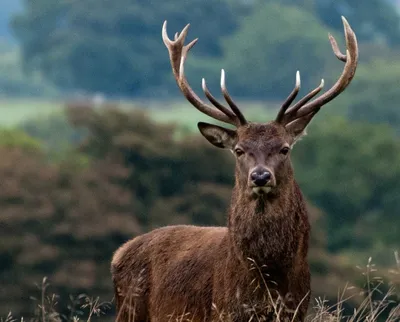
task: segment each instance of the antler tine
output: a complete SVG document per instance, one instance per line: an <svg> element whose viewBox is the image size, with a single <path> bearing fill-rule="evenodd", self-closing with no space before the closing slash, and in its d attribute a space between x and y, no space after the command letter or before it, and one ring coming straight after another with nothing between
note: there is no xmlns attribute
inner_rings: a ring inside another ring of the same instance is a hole
<svg viewBox="0 0 400 322"><path fill-rule="evenodd" d="M310 92L305 96L301 99L294 105L288 109L282 120L282 122L285 122L285 119L290 119L290 116L294 116L292 115L297 112L301 107L314 97L321 91L324 86L324 79L321 79L321 82L319 86Z"/></svg>
<svg viewBox="0 0 400 322"><path fill-rule="evenodd" d="M240 123L240 125L244 125L248 123L244 116L241 112L239 108L234 102L229 93L226 86L225 77L225 72L223 68L221 71L221 89L224 97L230 107L237 117Z"/></svg>
<svg viewBox="0 0 400 322"><path fill-rule="evenodd" d="M225 114L227 108L220 109L221 105L215 106L219 109L216 109L202 101L194 92L188 83L184 73L184 64L188 53L198 40L197 38L185 46L184 43L190 24L187 24L179 34L175 34L175 40L173 41L168 37L167 30L167 21L165 21L162 28L162 39L169 52L171 66L173 71L173 73L179 88L189 102L196 108L203 113L217 120L237 126L241 125L241 120L230 112Z"/></svg>
<svg viewBox="0 0 400 322"><path fill-rule="evenodd" d="M294 126L295 128L295 123L299 123L303 125L301 126L307 125L315 115L320 109L321 108L317 108L311 112L307 115L302 117L303 118L298 118L291 121L287 124L285 125L288 126Z"/></svg>
<svg viewBox="0 0 400 322"><path fill-rule="evenodd" d="M358 59L358 46L356 36L346 19L342 16L344 28L347 49L346 50L346 55L341 54L334 36L330 35L330 40L334 54L337 58L345 63L343 71L336 83L327 91L322 95L307 104L305 100L297 103L289 113L288 117L285 122L286 124L298 118L308 115L314 110L318 109L332 100L347 88L354 76L357 67ZM321 84L317 89L310 93L311 94L315 91L320 91ZM311 97L316 95L316 92L314 95L310 95ZM308 100L310 99L308 94L307 96Z"/></svg>
<svg viewBox="0 0 400 322"><path fill-rule="evenodd" d="M344 62L346 62L347 58L345 54L342 54L337 43L335 38L330 34L328 34L329 39L331 43L332 48L334 53L338 59ZM346 46L347 44L347 37L346 39Z"/></svg>
<svg viewBox="0 0 400 322"><path fill-rule="evenodd" d="M283 121L285 113L288 108L297 96L300 89L301 84L300 73L298 70L296 73L296 81L295 86L294 88L285 101L282 105L275 120L276 122L280 123Z"/></svg>
<svg viewBox="0 0 400 322"><path fill-rule="evenodd" d="M205 79L203 77L202 82L202 88L204 93L211 103L220 110L224 113L229 116L233 119L236 117L230 110L220 103L217 100L211 93L208 89L206 83Z"/></svg>
<svg viewBox="0 0 400 322"><path fill-rule="evenodd" d="M288 109L287 102L290 101L289 105L290 105L293 92L297 92L295 88L283 105L277 116L276 121L285 125L290 123L299 118L306 117L311 119L321 107L333 99L346 89L353 78L357 67L358 59L358 48L356 36L346 19L342 15L346 42L346 55L342 54L334 37L329 33L329 37L333 52L337 58L345 63L343 71L336 83L327 91L322 95L310 102L308 102L321 91L324 85L324 81L322 78L320 85L310 92L293 106ZM285 111L281 111L285 108Z"/></svg>

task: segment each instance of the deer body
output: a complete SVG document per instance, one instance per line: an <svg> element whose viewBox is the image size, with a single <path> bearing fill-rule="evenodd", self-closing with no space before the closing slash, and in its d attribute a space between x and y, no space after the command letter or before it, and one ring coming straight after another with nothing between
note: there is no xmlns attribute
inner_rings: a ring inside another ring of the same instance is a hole
<svg viewBox="0 0 400 322"><path fill-rule="evenodd" d="M268 291L264 288L267 284L275 305L279 307L277 296L284 297L290 293L295 301L287 309L294 311L301 302L295 321L301 321L307 310L310 285L310 277L307 260L309 225L305 206L299 189L294 181L289 188L294 195L277 196L272 203L261 200L253 200L244 204L238 186L234 188L228 228L217 227L173 226L158 229L129 241L116 252L113 262L113 274L116 288L120 290L116 295L117 305L123 309L120 317L121 321L128 321L129 312L135 312L137 319L132 321L178 321L183 315L187 321L249 321L253 316L274 318L274 308L269 298L264 298ZM286 316L293 317L292 313L281 307L281 319ZM286 197L289 201L282 209L279 200ZM134 287L130 295L127 286Z"/></svg>
<svg viewBox="0 0 400 322"><path fill-rule="evenodd" d="M125 316L121 321L128 321L129 312L135 312L138 321L163 321L167 317L174 321L184 316L189 321L233 321L248 321L253 317L275 318L278 311L282 320L286 316L291 321L297 308L295 321L301 321L307 310L310 286L310 275L307 260L308 241L310 229L305 204L299 188L293 177L293 171L290 163L285 163L276 177L279 188L261 196L248 192L247 178L240 175L241 168L237 166L236 181L233 191L227 227L172 226L158 229L129 241L115 253L112 265L114 282L117 290L117 304ZM270 143L272 138L276 138L280 128L274 124L262 125L253 124L241 130L240 134L259 147L254 153L268 149L274 150ZM284 299L291 295L294 300L285 303L286 307L280 305L280 299ZM282 143L278 141L272 144L280 147Z"/></svg>
<svg viewBox="0 0 400 322"><path fill-rule="evenodd" d="M171 226L157 229L128 241L115 252L111 265L117 308L117 321L149 322L168 321L223 321L236 322L259 321L304 321L310 297L310 274L307 258L310 228L306 207L301 191L295 180L290 158L290 151L297 140L302 136L307 125L320 108L343 91L353 78L357 64L358 52L356 37L347 22L343 17L347 47L347 56L341 53L334 38L330 36L333 50L338 59L347 62L342 75L328 92L309 102L322 89L323 83L290 107L300 88L300 78L297 72L295 88L283 104L275 120L267 123L253 123L247 121L228 93L225 84L225 73L221 73L221 86L222 92L231 110L219 103L208 90L203 79L204 93L216 109L200 100L190 87L184 75L184 64L187 54L197 40L184 46L188 25L172 42L167 35L165 22L163 29L163 39L169 51L172 68L179 87L191 104L204 113L216 119L236 126L235 130L200 122L198 127L202 135L214 146L231 150L236 157L235 180L228 216L227 227Z"/></svg>

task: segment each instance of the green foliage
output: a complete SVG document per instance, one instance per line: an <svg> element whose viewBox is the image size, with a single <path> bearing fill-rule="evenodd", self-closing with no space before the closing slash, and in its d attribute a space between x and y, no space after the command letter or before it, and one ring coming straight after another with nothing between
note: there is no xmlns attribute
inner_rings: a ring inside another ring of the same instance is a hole
<svg viewBox="0 0 400 322"><path fill-rule="evenodd" d="M0 12L0 37L4 39L4 38L8 39L13 40L12 37L9 26L9 21L11 16L17 12L22 9L22 0L2 0L2 9Z"/></svg>
<svg viewBox="0 0 400 322"><path fill-rule="evenodd" d="M315 12L325 25L341 31L342 27L339 20L334 18L343 15L351 22L357 32L357 37L362 41L386 41L392 45L400 45L400 28L399 13L397 8L395 8L394 1L384 0L370 0L365 2L360 6L358 0L315 0Z"/></svg>
<svg viewBox="0 0 400 322"><path fill-rule="evenodd" d="M310 13L316 17L326 26L339 32L343 32L343 27L339 18L343 15L349 20L356 31L358 39L362 42L368 42L372 41L379 42L383 41L387 42L391 45L398 45L400 41L400 25L398 8L396 8L395 1L389 0L370 0L365 2L360 6L358 0L270 0L268 1L258 0L251 2L256 5L260 3L274 3L295 6Z"/></svg>
<svg viewBox="0 0 400 322"><path fill-rule="evenodd" d="M236 21L230 6L223 0L210 1L161 1L107 0L61 1L43 0L25 0L25 11L14 19L13 28L21 44L26 65L33 69L40 69L53 83L69 88L81 88L94 91L103 91L116 94L128 94L143 93L164 83L166 77L171 75L167 51L161 39L161 28L164 20L169 20L169 29L172 35L190 21L193 25L193 32L203 39L196 52L214 56L219 55L221 51L219 39L235 27ZM219 19L222 15L225 19Z"/></svg>
<svg viewBox="0 0 400 322"><path fill-rule="evenodd" d="M73 153L74 156L71 161L79 157L73 152L74 147L85 135L84 131L73 128L68 121L64 113L57 112L28 119L21 122L18 127L30 136L42 142L43 147L47 153L53 160L64 159L69 154Z"/></svg>
<svg viewBox="0 0 400 322"><path fill-rule="evenodd" d="M33 73L28 76L23 72L19 49L6 43L0 43L0 95L4 96L13 97L52 96L57 95L57 90L48 84L38 72Z"/></svg>
<svg viewBox="0 0 400 322"><path fill-rule="evenodd" d="M14 17L11 25L20 44L25 70L31 71L34 76L27 78L16 65L20 63L15 54L4 57L4 66L0 63L0 86L7 95L53 94L57 92L43 81L41 75L63 90L76 89L90 91L101 91L111 95L124 96L138 95L156 98L177 95L178 91L170 69L167 51L161 39L161 27L164 20L168 20L168 29L170 37L190 21L191 25L188 38L200 38L187 61L188 78L196 91L200 90L200 79L205 75L211 88L217 88L219 79L218 70L222 67L227 68L228 84L235 96L272 98L283 100L291 89L297 68L302 71L303 89L315 88L323 76L330 83L342 68L343 63L336 63L327 38L328 31L334 31L339 42L343 45L343 28L340 15L346 16L356 33L360 44L360 70L370 54L368 44L388 43L392 48L394 57L398 57L396 49L400 39L399 16L391 2L374 0L359 6L357 1L351 0L256 1L246 2L235 0L199 1L178 1L94 0L73 1L63 0L24 0L24 11ZM380 71L379 78L383 84L392 80L391 72ZM382 46L380 52L374 52L374 56L385 56L390 50Z"/></svg>
<svg viewBox="0 0 400 322"><path fill-rule="evenodd" d="M329 60L335 59L331 52L328 37L328 30L311 14L292 6L284 6L273 3L265 3L255 8L252 14L244 18L240 29L226 40L225 45L226 58L225 62L226 66L231 66L228 75L229 85L233 92L244 95L278 97L282 100L287 96L294 86L296 69L301 68L302 74L302 88L313 89L318 85Z"/></svg>
<svg viewBox="0 0 400 322"><path fill-rule="evenodd" d="M400 174L400 142L389 127L382 125L369 125L364 123L350 122L342 118L330 118L317 121L310 128L310 136L299 142L295 148L294 156L297 177L306 195L318 206L325 210L327 217L328 245L330 249L338 251L347 247L358 249L371 250L374 244L381 244L395 247L399 240L393 221L397 221L400 204L398 192L400 188L399 180ZM387 228L383 222L391 223Z"/></svg>
<svg viewBox="0 0 400 322"><path fill-rule="evenodd" d="M106 159L110 158L116 162L122 162L130 171L126 184L135 197L135 211L140 217L141 224L145 227L156 226L160 224L159 217L166 218L170 221L175 217L181 218L180 211L184 213L183 220L205 224L222 223L227 205L226 190L224 189L214 197L220 200L212 203L219 206L214 210L215 215L201 217L199 213L204 214L205 209L201 198L193 198L195 196L217 191L219 186L232 182L232 175L233 167L215 167L214 164L227 164L226 154L215 154L212 148L206 143L190 136L177 141L175 134L178 128L170 124L157 124L141 111L133 111L128 114L112 106L108 106L103 110L99 111L76 104L69 107L69 118L74 126L86 128L89 134L80 149L85 153L93 158ZM189 203L186 197L190 198L195 204ZM213 212L212 207L208 207L208 212ZM197 184L205 185L209 188L203 188ZM188 211L188 207L199 210ZM204 172L204 167L210 170ZM158 215L158 209L163 212ZM193 218L203 218L199 221Z"/></svg>
<svg viewBox="0 0 400 322"><path fill-rule="evenodd" d="M25 70L33 72L33 76L28 78L14 67L12 73L0 64L0 80L4 74L4 93L16 95L22 94L55 93L43 81L40 74L63 90L80 89L91 92L100 91L116 96L137 95L159 98L178 95L178 90L171 73L167 51L161 39L161 25L167 19L170 38L185 25L191 23L188 39L199 38L187 62L186 73L195 90L200 91L200 78L206 76L210 89L219 87L219 69L223 67L227 69L229 87L235 96L272 98L282 101L292 88L296 70L300 69L302 73L302 87L310 90L318 85L321 78L328 80L327 85L336 78L343 67L332 54L327 36L329 31L334 31L339 42L343 46L343 28L340 15L345 15L355 31L360 42L361 53L360 69L371 54L365 42L377 44L383 39L388 42L395 54L395 45L400 41L399 17L392 5L385 1L372 0L360 7L352 0L329 1L315 0L255 1L250 3L234 0L202 1L172 1L100 0L69 1L65 0L24 0L24 10L12 19L12 27L20 43ZM380 72L379 79L384 83L393 79L390 73ZM374 56L386 55L390 50L382 46L380 52L374 52ZM18 63L14 54L12 66ZM11 58L3 57L5 62Z"/></svg>
<svg viewBox="0 0 400 322"><path fill-rule="evenodd" d="M20 130L8 129L0 129L0 147L9 148L21 148L21 149L33 152L36 151L41 151L42 147L40 142L34 138L28 135L24 132Z"/></svg>
<svg viewBox="0 0 400 322"><path fill-rule="evenodd" d="M34 282L43 274L51 274L53 282L63 297L67 298L68 294L90 289L105 298L110 293L111 283L107 277L109 273L109 259L112 253L121 243L124 238L141 232L140 227L132 213L132 200L128 192L117 183L123 182L126 172L122 167L99 160L91 163L89 168L79 169L73 164L64 163L60 166L49 164L43 155L23 149L1 148L0 173L3 188L0 192L1 223L0 228L2 242L0 246L0 281L3 290L9 290L0 294L0 311L18 313L30 316L29 296L21 292L22 288L30 293L34 292Z"/></svg>
<svg viewBox="0 0 400 322"><path fill-rule="evenodd" d="M367 122L374 123L390 124L397 130L400 124L400 110L398 104L400 97L398 86L400 78L400 63L392 60L375 58L369 62L360 66L357 71L357 75L354 83L349 89L347 95L348 114L350 119Z"/></svg>

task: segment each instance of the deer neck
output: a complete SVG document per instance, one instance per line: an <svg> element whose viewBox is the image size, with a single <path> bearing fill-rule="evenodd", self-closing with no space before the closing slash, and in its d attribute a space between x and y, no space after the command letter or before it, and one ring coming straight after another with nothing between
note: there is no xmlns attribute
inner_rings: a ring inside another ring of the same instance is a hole
<svg viewBox="0 0 400 322"><path fill-rule="evenodd" d="M231 251L243 261L253 261L260 266L279 263L282 265L289 265L293 259L293 252L295 252L295 242L297 237L299 221L304 218L305 206L300 190L294 179L290 178L288 181L280 185L278 191L273 193L255 198L250 196L246 187L242 187L237 181L234 187L228 221L228 226L231 243Z"/></svg>

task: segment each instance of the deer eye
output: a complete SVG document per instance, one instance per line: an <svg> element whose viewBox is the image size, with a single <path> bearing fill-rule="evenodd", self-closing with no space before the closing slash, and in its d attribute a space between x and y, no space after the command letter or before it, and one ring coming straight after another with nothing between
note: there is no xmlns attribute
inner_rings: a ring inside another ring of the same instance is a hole
<svg viewBox="0 0 400 322"><path fill-rule="evenodd" d="M238 148L237 147L234 151L237 156L239 157L244 154L244 151L242 149Z"/></svg>
<svg viewBox="0 0 400 322"><path fill-rule="evenodd" d="M286 155L287 155L290 150L290 148L288 147L283 147L280 151L281 154Z"/></svg>

